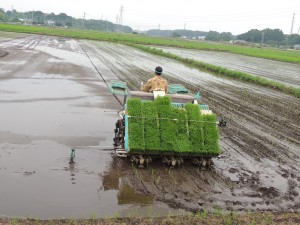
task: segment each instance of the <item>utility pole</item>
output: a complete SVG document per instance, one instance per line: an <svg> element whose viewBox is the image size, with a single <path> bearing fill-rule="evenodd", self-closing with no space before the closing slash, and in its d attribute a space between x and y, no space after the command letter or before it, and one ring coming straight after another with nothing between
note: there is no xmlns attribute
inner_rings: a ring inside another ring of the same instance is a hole
<svg viewBox="0 0 300 225"><path fill-rule="evenodd" d="M33 14L34 16L34 11L32 9L32 26L33 24L34 20L33 22L34 17Z"/></svg>
<svg viewBox="0 0 300 225"><path fill-rule="evenodd" d="M116 18L116 32L120 31L119 30L119 24L118 26L119 19L119 15L117 15Z"/></svg>
<svg viewBox="0 0 300 225"><path fill-rule="evenodd" d="M300 26L299 25L298 34L299 35L300 30Z"/></svg>
<svg viewBox="0 0 300 225"><path fill-rule="evenodd" d="M108 18L106 18L106 31L108 31Z"/></svg>
<svg viewBox="0 0 300 225"><path fill-rule="evenodd" d="M83 19L83 29L85 29L85 22L86 16L86 12L84 12Z"/></svg>
<svg viewBox="0 0 300 225"><path fill-rule="evenodd" d="M124 9L123 5L121 5L120 10L119 22L121 30L120 28L121 32L122 31L123 17Z"/></svg>
<svg viewBox="0 0 300 225"><path fill-rule="evenodd" d="M262 32L261 45L261 47L263 47L264 39L264 32Z"/></svg>
<svg viewBox="0 0 300 225"><path fill-rule="evenodd" d="M158 30L160 30L160 23L158 26Z"/></svg>
<svg viewBox="0 0 300 225"><path fill-rule="evenodd" d="M13 17L13 6L12 4L11 17L11 21Z"/></svg>
<svg viewBox="0 0 300 225"><path fill-rule="evenodd" d="M293 32L294 21L295 17L295 13L294 12L293 16L291 28L291 30L290 34L294 33Z"/></svg>

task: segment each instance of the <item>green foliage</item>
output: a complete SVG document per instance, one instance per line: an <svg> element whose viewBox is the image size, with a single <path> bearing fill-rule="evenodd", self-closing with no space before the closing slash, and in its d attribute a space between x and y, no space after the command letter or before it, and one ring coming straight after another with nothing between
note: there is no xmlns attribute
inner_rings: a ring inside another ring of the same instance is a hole
<svg viewBox="0 0 300 225"><path fill-rule="evenodd" d="M205 38L205 40L212 41L229 41L233 39L233 35L229 32L224 32L220 33L215 31L209 31Z"/></svg>
<svg viewBox="0 0 300 225"><path fill-rule="evenodd" d="M278 29L270 29L268 28L261 31L256 29L249 30L248 32L238 35L237 39L242 40L243 40L250 42L259 43L262 41L262 37L264 34L264 42L266 43L272 41L274 41L278 43L278 44L282 42L284 39L284 35L282 31Z"/></svg>
<svg viewBox="0 0 300 225"><path fill-rule="evenodd" d="M144 132L144 124L142 112L142 104L141 99L136 98L132 98L127 100L127 107L129 118L129 124L130 124L128 128L129 142L129 148L134 152L135 150L142 151L145 149Z"/></svg>

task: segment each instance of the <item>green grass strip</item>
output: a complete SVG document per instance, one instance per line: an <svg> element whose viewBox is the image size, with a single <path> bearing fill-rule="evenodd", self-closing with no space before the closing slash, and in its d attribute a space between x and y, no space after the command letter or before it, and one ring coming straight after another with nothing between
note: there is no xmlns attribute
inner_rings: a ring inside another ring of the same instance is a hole
<svg viewBox="0 0 300 225"><path fill-rule="evenodd" d="M141 99L136 98L132 98L127 100L127 105L128 115L130 116L128 121L129 125L128 127L129 145L130 151L134 152L136 151L141 152L139 151L144 151L145 147L144 134L144 122L142 116L142 104Z"/></svg>
<svg viewBox="0 0 300 225"><path fill-rule="evenodd" d="M139 45L130 45L131 46L147 52L176 60L193 67L198 69L206 71L218 76L231 78L249 83L263 86L271 88L282 92L288 94L290 94L300 99L300 89L294 87L288 86L282 83L270 80L260 77L251 75L247 73L232 70L202 62L198 61L188 58L184 58L174 54L165 52L162 50L148 47Z"/></svg>

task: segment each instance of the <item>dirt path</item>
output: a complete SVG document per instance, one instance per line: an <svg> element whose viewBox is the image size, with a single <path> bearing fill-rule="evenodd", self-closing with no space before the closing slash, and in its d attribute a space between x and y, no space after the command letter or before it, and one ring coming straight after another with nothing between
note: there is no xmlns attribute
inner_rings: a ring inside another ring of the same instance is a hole
<svg viewBox="0 0 300 225"><path fill-rule="evenodd" d="M88 46L84 49L90 54L95 63L107 68L106 70L127 82L131 90L138 90L141 81L145 81L152 76L151 70L160 64L164 69L164 76L172 83L181 83L193 90L201 90L203 97L203 102L207 103L213 111L219 115L228 118L229 126L221 131L221 139L220 143L223 151L221 159L214 159L215 169L209 172L200 171L187 165L183 168L176 170L165 168L155 164L148 170L131 170L126 167L128 178L136 189L142 192L154 195L158 199L167 202L171 205L196 210L201 208L218 206L224 209L249 210L299 210L300 200L300 174L300 103L299 99L268 89L235 81L218 78L196 70L188 68L171 60L141 52L135 49L122 45L88 41L84 43Z"/></svg>
<svg viewBox="0 0 300 225"><path fill-rule="evenodd" d="M300 88L300 65L270 60L240 55L222 52L221 52L194 50L181 49L169 47L154 47L171 53L180 56L184 58L190 58L211 64L234 70L248 73L252 75L263 77L269 79L286 84L286 85L295 87Z"/></svg>

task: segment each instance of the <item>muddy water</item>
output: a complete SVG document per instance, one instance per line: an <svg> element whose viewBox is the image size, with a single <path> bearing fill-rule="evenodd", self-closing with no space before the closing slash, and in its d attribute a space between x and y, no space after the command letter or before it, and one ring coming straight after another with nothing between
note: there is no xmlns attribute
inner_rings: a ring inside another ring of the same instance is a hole
<svg viewBox="0 0 300 225"><path fill-rule="evenodd" d="M127 177L134 188L145 193L150 193L156 198L173 206L185 208L196 211L205 208L212 209L216 206L229 210L283 210L299 211L300 199L300 179L299 175L300 169L300 138L299 134L300 126L300 102L297 98L269 89L236 81L219 78L182 65L172 60L145 53L123 45L89 41L85 43L84 49L90 57L96 67L103 68L127 83L132 90L138 90L141 83L153 76L153 68L160 64L164 69L164 77L171 83L181 83L193 91L200 90L203 96L203 102L208 104L217 115L226 117L228 121L228 127L221 130L221 137L220 144L223 152L219 159L214 159L215 165L213 171L199 171L186 163L182 169L172 170L153 164L149 170L128 170Z"/></svg>
<svg viewBox="0 0 300 225"><path fill-rule="evenodd" d="M215 65L234 70L248 73L256 76L260 76L269 79L279 82L283 83L289 86L300 87L300 65L258 58L227 53L221 52L206 51L196 50L178 49L169 47L155 47L171 53L178 55L185 58L190 58Z"/></svg>
<svg viewBox="0 0 300 225"><path fill-rule="evenodd" d="M151 193L144 193L133 189L123 167L119 168L116 164L124 163L117 160L111 153L114 124L118 118L116 112L121 106L114 96L107 91L107 86L77 41L41 36L29 36L0 43L0 48L10 54L0 58L0 181L0 216L26 217L41 218L84 218L108 216L152 215L184 214L184 211L171 209L166 204L156 201ZM74 146L76 150L75 164L69 164L70 152ZM112 77L108 71L102 75Z"/></svg>

